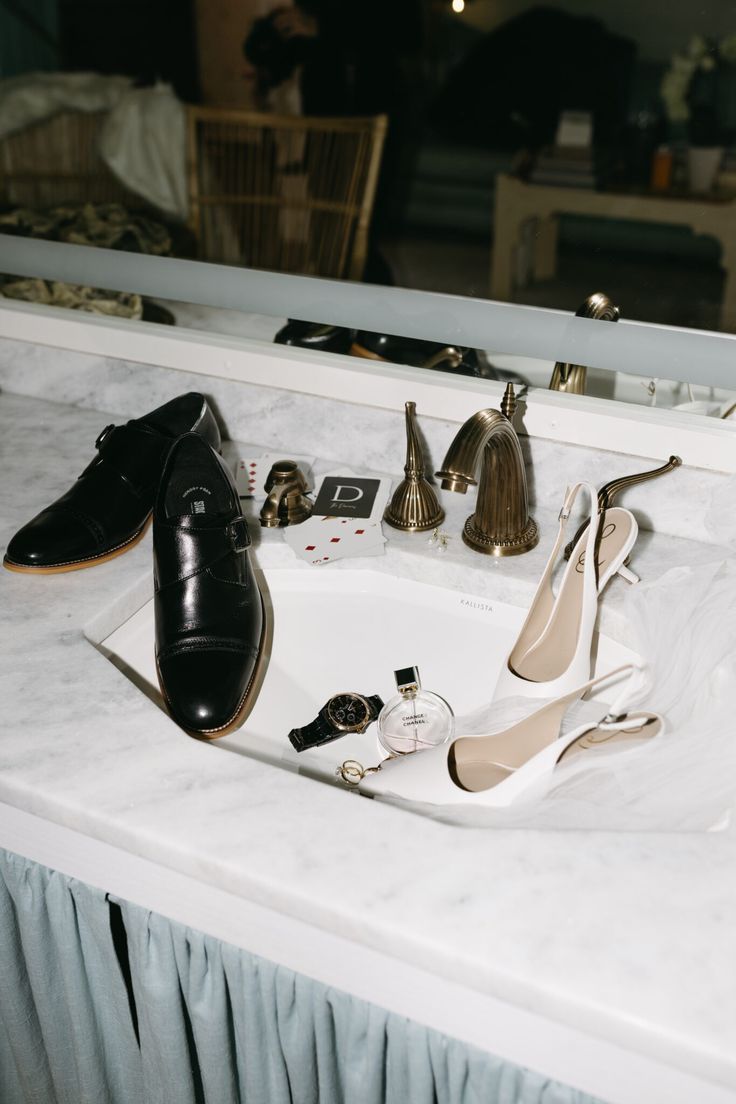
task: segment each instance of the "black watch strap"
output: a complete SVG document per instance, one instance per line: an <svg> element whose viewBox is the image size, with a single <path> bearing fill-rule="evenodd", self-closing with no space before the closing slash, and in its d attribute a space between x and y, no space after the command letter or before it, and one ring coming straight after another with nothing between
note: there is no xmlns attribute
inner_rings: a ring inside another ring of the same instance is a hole
<svg viewBox="0 0 736 1104"><path fill-rule="evenodd" d="M320 746L339 736L340 732L334 728L327 718L320 713L314 721L303 727L293 729L289 734L289 739L297 752Z"/></svg>
<svg viewBox="0 0 736 1104"><path fill-rule="evenodd" d="M322 709L315 720L305 726L291 730L289 734L289 739L296 751L299 752L321 746L347 734L345 731L335 728L327 717L325 708ZM378 694L371 696L364 696L371 708L372 713L369 724L375 720L383 707L384 703Z"/></svg>
<svg viewBox="0 0 736 1104"><path fill-rule="evenodd" d="M371 696L367 696L366 700L370 703L373 708L374 715L371 720L371 722L376 719L385 704L378 694Z"/></svg>

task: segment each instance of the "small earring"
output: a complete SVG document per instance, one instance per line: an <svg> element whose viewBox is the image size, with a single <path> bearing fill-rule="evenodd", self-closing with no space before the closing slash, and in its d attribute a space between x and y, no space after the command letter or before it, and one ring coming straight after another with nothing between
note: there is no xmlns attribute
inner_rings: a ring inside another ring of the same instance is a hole
<svg viewBox="0 0 736 1104"><path fill-rule="evenodd" d="M437 547L439 551L446 551L450 539L450 535L442 530L438 527L436 527L429 538L428 543L430 547Z"/></svg>

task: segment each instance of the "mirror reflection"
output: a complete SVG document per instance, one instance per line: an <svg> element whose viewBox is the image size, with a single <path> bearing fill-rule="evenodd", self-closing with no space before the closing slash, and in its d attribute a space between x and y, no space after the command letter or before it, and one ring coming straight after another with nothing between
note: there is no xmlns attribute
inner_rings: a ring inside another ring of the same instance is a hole
<svg viewBox="0 0 736 1104"><path fill-rule="evenodd" d="M726 1L628 4L566 0L543 6L522 0L304 0L290 6L272 0L0 0L0 232L301 274L410 287L577 311L610 323L617 317L736 332L736 275L731 268L736 229L736 17ZM488 378L517 377L535 386L685 409L715 417L732 416L733 394L503 356L503 350L472 350L248 315L146 300L137 295L3 275L3 296L125 317L241 333L251 337Z"/></svg>

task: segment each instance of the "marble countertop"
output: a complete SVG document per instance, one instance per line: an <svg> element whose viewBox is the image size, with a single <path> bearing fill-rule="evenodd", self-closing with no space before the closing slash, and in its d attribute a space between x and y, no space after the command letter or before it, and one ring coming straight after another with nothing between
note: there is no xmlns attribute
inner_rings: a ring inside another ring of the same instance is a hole
<svg viewBox="0 0 736 1104"><path fill-rule="evenodd" d="M735 840L731 835L480 830L439 824L241 756L222 755L206 744L190 740L89 643L84 630L115 600L119 621L135 610L150 574L150 534L127 555L92 570L39 578L0 572L3 617L1 686L0 801L60 824L369 947L385 949L416 967L585 1030L736 1091L736 942ZM96 434L113 415L1 393L0 418L3 464L0 530L3 545L21 524L60 493L87 462ZM406 537L392 535L387 556L369 566L524 605L529 600L548 551L543 547L502 567L473 555L456 540L446 555L418 556ZM692 556L689 542L667 537L666 549L647 533L637 556L637 569L650 576ZM278 534L265 534L254 552L260 567L295 561ZM615 635L618 600L606 601L606 625ZM456 533L465 508L460 501L447 526ZM358 853L361 857L361 877L343 877ZM710 544L702 554L716 558L720 551Z"/></svg>

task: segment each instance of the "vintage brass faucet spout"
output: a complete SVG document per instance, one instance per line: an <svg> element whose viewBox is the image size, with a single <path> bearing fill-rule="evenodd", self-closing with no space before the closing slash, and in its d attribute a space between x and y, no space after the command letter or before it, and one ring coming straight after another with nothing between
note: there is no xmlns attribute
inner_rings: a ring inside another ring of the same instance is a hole
<svg viewBox="0 0 736 1104"><path fill-rule="evenodd" d="M474 550L490 555L503 556L520 554L529 550L538 543L537 525L529 515L526 473L519 440L511 420L516 404L513 386L508 384L501 411L491 409L481 410L469 418L458 431L447 453L441 471L436 473L443 489L466 493L468 487L476 485L476 473L480 463L480 475L475 513L466 520L463 532L463 541Z"/></svg>

